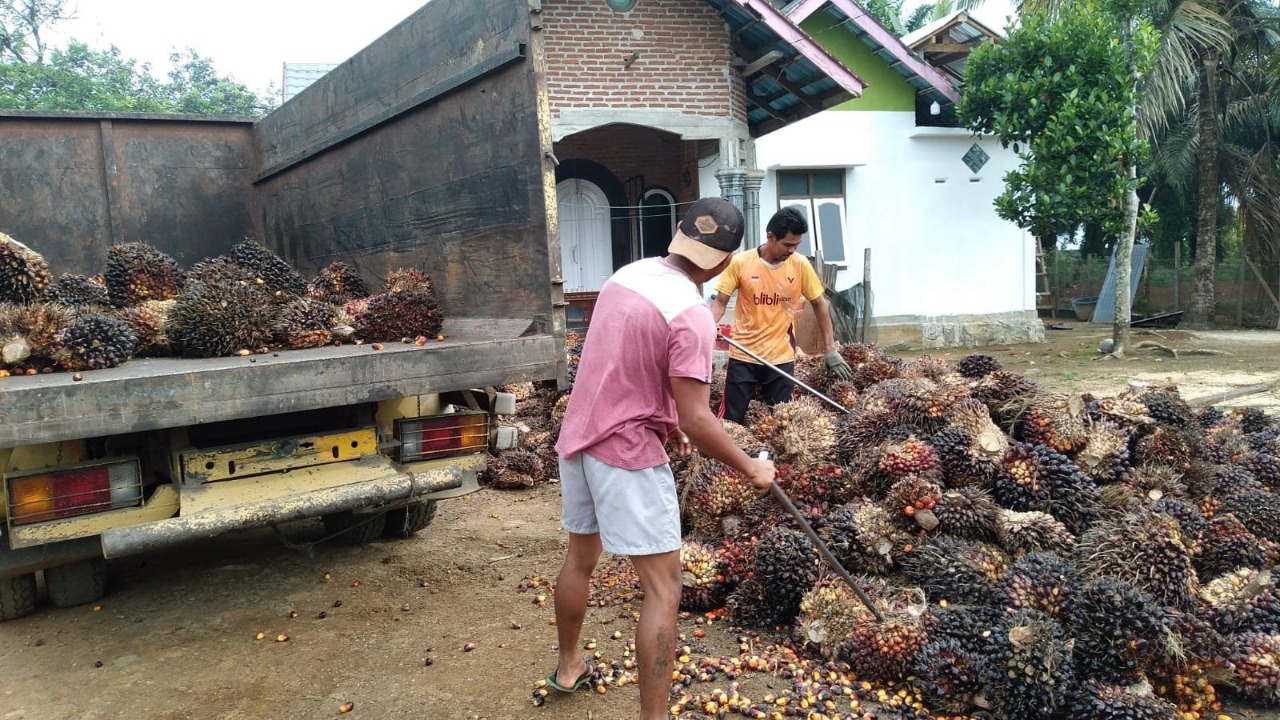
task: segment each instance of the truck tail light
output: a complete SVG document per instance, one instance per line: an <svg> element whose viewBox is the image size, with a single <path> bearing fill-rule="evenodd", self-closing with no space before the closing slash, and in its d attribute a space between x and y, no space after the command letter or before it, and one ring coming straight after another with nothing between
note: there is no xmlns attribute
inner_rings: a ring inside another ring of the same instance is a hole
<svg viewBox="0 0 1280 720"><path fill-rule="evenodd" d="M443 415L397 421L395 434L400 442L399 462L410 462L461 454L484 452L487 447L489 432L489 415L482 412L457 412Z"/></svg>
<svg viewBox="0 0 1280 720"><path fill-rule="evenodd" d="M8 478L8 516L12 524L18 525L141 505L143 500L139 465L136 458L124 461L79 467L74 469Z"/></svg>

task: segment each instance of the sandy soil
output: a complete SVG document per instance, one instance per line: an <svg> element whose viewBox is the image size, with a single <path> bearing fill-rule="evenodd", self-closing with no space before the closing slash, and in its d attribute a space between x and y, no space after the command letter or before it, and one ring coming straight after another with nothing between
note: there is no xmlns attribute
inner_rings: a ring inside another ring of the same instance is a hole
<svg viewBox="0 0 1280 720"><path fill-rule="evenodd" d="M38 614L0 626L0 718L38 720L296 718L580 719L634 717L637 699L634 686L553 699L540 709L530 703L532 684L553 669L556 641L550 602L536 603L559 566L566 541L558 526L558 493L553 485L522 492L485 491L441 504L435 524L410 540L381 542L359 548L305 544L324 534L317 522L296 523L276 532L255 531L115 562L110 593L98 605L56 610L43 601ZM1108 394L1132 379L1177 383L1189 399L1280 379L1280 333L1165 333L1164 337L1134 336L1176 349L1179 357L1136 350L1128 360L1095 360L1102 329L1076 325L1072 330L1050 330L1047 344L982 349L1051 388ZM598 640L597 651L605 661L621 660L635 625L627 605L591 608L584 635ZM691 617L680 621L695 654L737 655L738 636L724 624L700 625ZM745 676L743 691L755 697L787 683L765 673ZM1280 408L1280 395L1274 392L1239 399L1236 403ZM1233 717L1280 718L1249 708L1233 708ZM973 350L932 352L956 360ZM338 712L345 701L355 703L349 715ZM1227 354L1189 355L1198 348Z"/></svg>

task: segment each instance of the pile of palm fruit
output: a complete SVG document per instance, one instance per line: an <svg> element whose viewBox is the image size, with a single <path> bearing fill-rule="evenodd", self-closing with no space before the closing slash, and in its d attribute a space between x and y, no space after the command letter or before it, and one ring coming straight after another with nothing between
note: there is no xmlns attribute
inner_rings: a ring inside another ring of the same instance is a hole
<svg viewBox="0 0 1280 720"><path fill-rule="evenodd" d="M849 697L896 697L910 717L1214 719L1224 690L1263 705L1280 705L1280 591L1272 572L1280 550L1280 422L1255 409L1193 409L1172 386L1131 385L1116 396L1068 395L1047 390L985 355L969 355L954 366L929 354L907 363L871 345L851 344L840 350L854 371L852 381L833 382L819 358L801 358L796 372L805 382L851 409L843 414L806 395L770 409L754 403L745 425L725 424L739 444L752 453L766 448L779 467L778 482L870 599L878 619L828 567L792 518L726 466L698 455L674 460L686 535L682 552L684 610L722 609L734 626L773 636L805 660L785 666L796 686L767 700L738 698L729 706L690 694L679 709L681 717L864 717Z"/></svg>
<svg viewBox="0 0 1280 720"><path fill-rule="evenodd" d="M443 319L430 278L416 269L398 269L386 276L384 287L372 294L351 265L335 261L308 280L271 251L249 238L235 245L228 254L202 260L184 271L173 258L144 242L110 246L103 273L93 276L65 273L53 279L42 255L0 232L0 372L7 376L116 367L135 356L215 357L317 347L331 344L392 342L407 339L423 343L439 334Z"/></svg>

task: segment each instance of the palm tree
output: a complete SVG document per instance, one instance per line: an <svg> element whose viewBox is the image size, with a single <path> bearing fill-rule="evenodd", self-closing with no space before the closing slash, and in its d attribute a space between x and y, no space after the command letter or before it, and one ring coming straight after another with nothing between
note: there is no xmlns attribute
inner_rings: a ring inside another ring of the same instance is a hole
<svg viewBox="0 0 1280 720"><path fill-rule="evenodd" d="M1229 207L1234 207L1244 228L1246 248L1261 249L1271 244L1280 225L1280 202L1275 195L1278 179L1274 136L1280 128L1280 96L1276 74L1269 67L1280 55L1275 28L1275 10L1258 0L1230 0L1219 9L1232 31L1231 42L1225 50L1211 46L1198 49L1196 80L1189 88L1189 106L1184 109L1173 108L1155 127L1158 136L1152 171L1171 191L1195 200L1197 221L1193 288L1184 325L1193 328L1206 328L1213 324L1218 217L1225 189Z"/></svg>

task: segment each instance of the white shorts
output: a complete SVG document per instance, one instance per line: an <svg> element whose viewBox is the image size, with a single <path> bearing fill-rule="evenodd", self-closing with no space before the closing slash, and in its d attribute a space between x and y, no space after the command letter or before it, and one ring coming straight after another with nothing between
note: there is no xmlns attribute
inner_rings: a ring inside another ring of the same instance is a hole
<svg viewBox="0 0 1280 720"><path fill-rule="evenodd" d="M562 500L562 527L568 532L578 534L600 534L603 549L616 555L641 556L677 551L681 548L680 515L673 474L668 464L641 470L625 470L602 462L585 453L579 453L570 459L559 459Z"/></svg>

